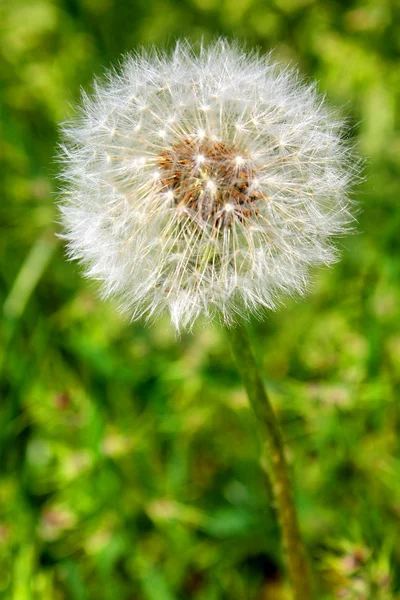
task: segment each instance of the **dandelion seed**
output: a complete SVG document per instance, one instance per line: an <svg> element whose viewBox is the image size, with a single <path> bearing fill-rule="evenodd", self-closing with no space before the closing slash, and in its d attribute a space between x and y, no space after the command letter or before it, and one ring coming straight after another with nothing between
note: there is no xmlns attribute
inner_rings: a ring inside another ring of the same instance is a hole
<svg viewBox="0 0 400 600"><path fill-rule="evenodd" d="M264 309L275 309L284 296L305 293L313 266L331 263L337 258L332 238L345 232L352 219L347 191L357 174L357 164L342 137L342 126L321 99L314 86L303 83L295 72L275 64L270 57L245 52L237 45L221 40L196 52L188 43L178 43L172 54L144 53L128 57L119 74L111 74L108 83L97 85L92 99L85 98L79 117L64 127L66 141L63 153L65 185L60 209L70 256L81 260L88 276L102 281L104 296L117 296L122 309L133 319L142 317L153 318L167 310L177 330L190 328L201 314L229 325L251 313L259 313Z"/></svg>

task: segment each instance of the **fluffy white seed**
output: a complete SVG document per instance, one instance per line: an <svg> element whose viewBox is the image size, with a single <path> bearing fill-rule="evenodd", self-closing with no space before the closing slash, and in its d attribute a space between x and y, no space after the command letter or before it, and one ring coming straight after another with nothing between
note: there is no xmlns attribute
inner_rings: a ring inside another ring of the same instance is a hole
<svg viewBox="0 0 400 600"><path fill-rule="evenodd" d="M201 314L229 325L251 313L261 314L263 308L274 309L285 294L304 294L312 266L332 263L337 256L331 238L344 232L351 220L347 190L357 174L357 163L342 138L342 125L325 105L314 86L303 83L295 71L281 68L269 57L243 51L240 46L221 40L197 51L185 42L178 43L172 54L145 52L128 57L119 73L110 74L106 83L96 84L92 98L85 97L78 118L64 126L66 141L62 151L64 188L60 205L70 257L82 260L88 276L101 281L104 296L114 295L131 318L152 318L168 310L176 330L190 328Z"/></svg>

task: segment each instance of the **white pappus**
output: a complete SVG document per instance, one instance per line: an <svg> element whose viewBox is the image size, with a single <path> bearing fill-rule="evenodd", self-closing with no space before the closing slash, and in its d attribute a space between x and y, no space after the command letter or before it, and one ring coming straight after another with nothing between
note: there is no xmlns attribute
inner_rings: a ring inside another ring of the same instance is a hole
<svg viewBox="0 0 400 600"><path fill-rule="evenodd" d="M312 266L332 263L337 255L331 238L345 232L352 219L347 192L359 169L351 148L343 139L343 124L326 105L314 85L304 83L294 70L280 67L268 56L246 51L238 44L221 40L197 48L180 41L170 53L145 51L126 57L118 71L111 72L104 83L95 83L92 97L85 96L77 118L63 126L65 141L60 155L64 166L60 209L70 257L82 261L87 276L101 281L104 296L115 296L130 318L152 318L168 310L176 330L190 329L200 314L230 325L252 313L261 314L265 308L274 310L285 296L305 293Z"/></svg>

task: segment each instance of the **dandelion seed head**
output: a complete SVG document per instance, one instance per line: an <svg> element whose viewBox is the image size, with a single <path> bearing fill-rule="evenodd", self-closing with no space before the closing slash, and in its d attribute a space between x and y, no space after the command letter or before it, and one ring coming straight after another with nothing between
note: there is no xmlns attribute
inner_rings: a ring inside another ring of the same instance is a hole
<svg viewBox="0 0 400 600"><path fill-rule="evenodd" d="M85 96L78 118L64 125L65 143L62 152L64 184L60 206L70 257L82 261L88 277L101 281L104 296L116 296L122 309L132 318L153 318L167 311L177 330L190 329L200 315L231 325L239 318L276 308L285 296L305 293L313 266L331 264L338 257L332 240L346 231L352 219L347 191L357 177L358 165L349 146L343 140L343 127L313 86L304 83L294 71L277 65L270 57L246 52L237 44L221 40L195 50L189 43L179 42L172 53L144 52L128 57L119 72L110 74L106 83L96 84L92 97Z"/></svg>

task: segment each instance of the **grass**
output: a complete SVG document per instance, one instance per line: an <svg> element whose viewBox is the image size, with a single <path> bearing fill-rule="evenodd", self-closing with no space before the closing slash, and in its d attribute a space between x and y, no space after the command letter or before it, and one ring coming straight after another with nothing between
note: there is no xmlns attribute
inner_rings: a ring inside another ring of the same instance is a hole
<svg viewBox="0 0 400 600"><path fill-rule="evenodd" d="M0 259L0 597L12 600L262 600L287 598L279 536L267 481L260 467L256 427L222 330L203 327L177 341L166 320L148 328L121 320L112 305L99 302L94 285L80 278L78 267L67 262L56 236L57 122L68 117L82 87L123 53L143 43L169 44L177 36L208 39L217 33L242 38L298 65L307 76L314 77L335 105L344 105L361 153L366 158L365 181L356 192L361 211L356 235L343 240L343 260L332 269L316 272L315 286L307 300L287 306L261 323L252 323L251 334L290 452L301 524L318 577L319 599L392 600L400 597L400 474L398 391L400 387L400 277L398 180L400 139L396 109L400 89L397 57L400 23L397 7L372 0L368 3L284 0L231 3L161 0L147 2L18 0L2 5L0 27L2 140L1 144Z"/></svg>

